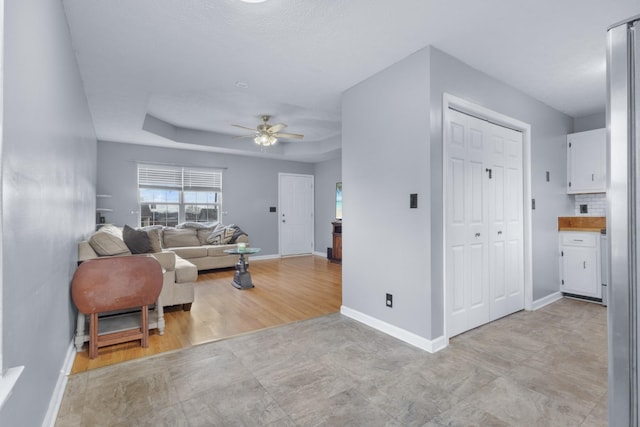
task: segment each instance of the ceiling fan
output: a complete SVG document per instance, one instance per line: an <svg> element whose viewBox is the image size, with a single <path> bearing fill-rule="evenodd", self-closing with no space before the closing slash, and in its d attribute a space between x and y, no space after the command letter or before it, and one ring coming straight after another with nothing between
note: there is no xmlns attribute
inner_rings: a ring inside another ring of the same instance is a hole
<svg viewBox="0 0 640 427"><path fill-rule="evenodd" d="M233 126L252 131L254 133L250 135L237 136L233 138L253 138L256 144L264 146L270 146L274 144L278 141L278 138L289 139L303 139L304 135L291 133L285 133L279 132L288 126L285 124L279 123L271 126L268 122L271 116L267 115L263 115L262 118L263 123L259 124L255 129L249 127L238 125L231 125Z"/></svg>

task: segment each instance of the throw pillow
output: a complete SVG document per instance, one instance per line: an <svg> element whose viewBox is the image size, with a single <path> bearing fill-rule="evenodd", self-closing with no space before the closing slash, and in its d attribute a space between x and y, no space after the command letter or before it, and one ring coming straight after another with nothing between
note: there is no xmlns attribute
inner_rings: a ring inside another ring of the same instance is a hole
<svg viewBox="0 0 640 427"><path fill-rule="evenodd" d="M235 229L227 227L223 227L221 228L217 228L208 236L206 240L208 244L217 245L229 244L231 240L235 231Z"/></svg>
<svg viewBox="0 0 640 427"><path fill-rule="evenodd" d="M163 226L158 225L154 226L149 226L140 228L140 230L144 230L148 235L150 240L151 248L152 253L162 252L162 234Z"/></svg>
<svg viewBox="0 0 640 427"><path fill-rule="evenodd" d="M99 256L108 256L132 254L123 240L121 231L117 227L110 225L105 225L93 234L89 239L88 243L96 253Z"/></svg>
<svg viewBox="0 0 640 427"><path fill-rule="evenodd" d="M212 232L216 229L216 225L211 227L199 229L198 228L197 233L198 241L199 239L201 245L206 245L208 244L207 239Z"/></svg>
<svg viewBox="0 0 640 427"><path fill-rule="evenodd" d="M147 232L143 230L136 230L127 225L125 225L123 229L123 239L132 254L139 254L148 253L152 252L151 244L149 236Z"/></svg>

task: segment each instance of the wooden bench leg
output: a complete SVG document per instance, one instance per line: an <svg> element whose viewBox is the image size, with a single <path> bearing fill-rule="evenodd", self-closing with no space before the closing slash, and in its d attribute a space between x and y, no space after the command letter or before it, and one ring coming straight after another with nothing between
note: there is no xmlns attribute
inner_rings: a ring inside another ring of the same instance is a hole
<svg viewBox="0 0 640 427"><path fill-rule="evenodd" d="M142 316L141 323L142 332L141 345L143 348L147 348L148 344L149 326L148 327L149 320L148 309L148 305L142 306L141 315Z"/></svg>
<svg viewBox="0 0 640 427"><path fill-rule="evenodd" d="M91 313L90 316L90 328L89 351L89 358L92 359L96 358L98 354L98 313Z"/></svg>

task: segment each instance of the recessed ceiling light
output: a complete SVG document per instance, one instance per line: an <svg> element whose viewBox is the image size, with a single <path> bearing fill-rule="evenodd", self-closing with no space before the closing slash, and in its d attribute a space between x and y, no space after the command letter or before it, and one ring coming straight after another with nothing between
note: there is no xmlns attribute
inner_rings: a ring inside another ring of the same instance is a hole
<svg viewBox="0 0 640 427"><path fill-rule="evenodd" d="M265 0L240 0L246 3L261 3L267 1Z"/></svg>

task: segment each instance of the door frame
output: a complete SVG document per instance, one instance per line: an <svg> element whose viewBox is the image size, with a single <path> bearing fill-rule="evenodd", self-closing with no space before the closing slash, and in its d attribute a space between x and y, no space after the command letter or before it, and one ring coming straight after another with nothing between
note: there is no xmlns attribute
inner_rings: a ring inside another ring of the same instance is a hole
<svg viewBox="0 0 640 427"><path fill-rule="evenodd" d="M442 216L443 220L442 263L441 267L443 272L443 318L445 345L448 345L449 335L448 289L446 271L446 256L447 234L444 225L446 218L447 195L446 188L448 144L447 135L447 130L451 120L450 115L450 108L492 123L522 132L523 136L523 150L522 154L523 168L523 228L524 284L524 310L532 310L533 304L532 249L532 213L530 205L531 197L531 125L482 106L445 92L443 96L442 125L442 139L443 143L442 158Z"/></svg>
<svg viewBox="0 0 640 427"><path fill-rule="evenodd" d="M311 238L314 246L315 246L315 176L310 174L289 173L283 172L278 172L278 207L277 211L278 237L278 253L280 257L283 257L282 252L282 233L280 215L282 208L281 196L282 196L281 180L285 176L307 177L311 178L312 189L311 208L313 216L313 220L311 226ZM315 247L313 247L310 252L312 255L315 251Z"/></svg>

